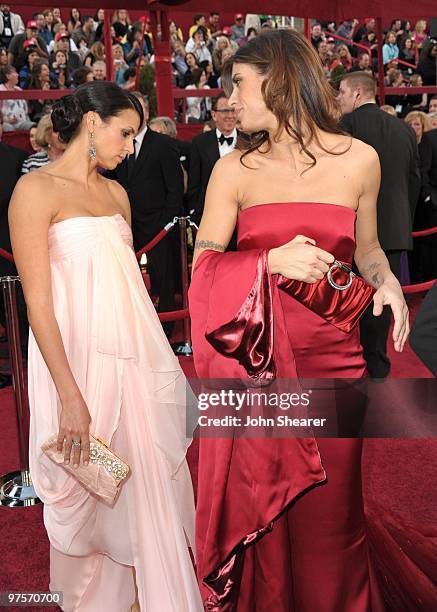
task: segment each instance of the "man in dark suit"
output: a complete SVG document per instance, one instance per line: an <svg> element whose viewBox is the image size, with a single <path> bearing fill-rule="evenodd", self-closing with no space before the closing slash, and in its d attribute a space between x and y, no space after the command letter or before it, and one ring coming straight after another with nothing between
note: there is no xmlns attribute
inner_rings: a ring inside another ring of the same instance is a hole
<svg viewBox="0 0 437 612"><path fill-rule="evenodd" d="M370 75L360 72L345 74L341 82L338 99L344 114L342 121L343 128L353 136L372 146L378 154L381 166L381 185L377 202L378 238L394 274L399 277L401 257L402 251L411 250L413 246L411 233L414 213L420 190L420 177L418 151L414 132L406 123L380 110L376 103L376 83ZM373 317L371 306L361 318L361 341L370 376L377 378L385 378L390 370L390 362L387 356L386 347L391 315L387 307L380 317Z"/></svg>
<svg viewBox="0 0 437 612"><path fill-rule="evenodd" d="M424 133L419 146L419 151L421 167L421 201L420 203L422 220L425 222L424 228L437 226L437 129ZM437 277L437 235L433 235L426 238L419 238L420 265L424 277L419 280L427 280Z"/></svg>
<svg viewBox="0 0 437 612"><path fill-rule="evenodd" d="M148 112L148 101L140 94L135 93L142 104L145 115L145 125L135 138L135 153L121 163L112 175L127 191L132 209L132 226L135 250L139 250L158 234L162 228L176 216L181 215L184 192L183 177L177 144L171 137L149 130L147 126ZM178 231L177 227L147 253L148 265L153 293L159 296L158 312L174 310L175 277L176 273L173 232Z"/></svg>
<svg viewBox="0 0 437 612"><path fill-rule="evenodd" d="M235 111L228 106L226 95L222 94L213 100L212 107L212 117L216 125L216 129L200 134L192 139L190 166L188 180L188 187L187 198L188 208L194 221L199 225L203 212L206 192L209 179L215 164L222 157L232 151L235 147L237 136Z"/></svg>
<svg viewBox="0 0 437 612"><path fill-rule="evenodd" d="M437 129L432 130L424 133L419 145L419 149L421 164L421 169L422 189L421 194L425 202L430 202L437 212Z"/></svg>
<svg viewBox="0 0 437 612"><path fill-rule="evenodd" d="M433 374L437 378L437 282L424 299L420 307L413 324L409 341L412 348Z"/></svg>
<svg viewBox="0 0 437 612"><path fill-rule="evenodd" d="M16 184L21 175L21 168L24 160L28 157L28 153L20 149L13 147L1 142L1 137L3 121L2 114L0 110L0 166L1 170L0 191L0 247L10 253L12 253L8 222L8 208L11 197ZM27 356L28 321L27 323L26 309L21 289L17 291L17 305L19 314L21 343L23 354ZM17 276L17 271L15 265L2 257L0 257L0 276ZM6 323L3 294L0 286L0 322L3 327L6 327ZM0 357L8 357L7 351L0 351ZM0 368L0 375L3 370L8 371L10 366L4 368ZM3 381L0 376L0 387L3 386Z"/></svg>

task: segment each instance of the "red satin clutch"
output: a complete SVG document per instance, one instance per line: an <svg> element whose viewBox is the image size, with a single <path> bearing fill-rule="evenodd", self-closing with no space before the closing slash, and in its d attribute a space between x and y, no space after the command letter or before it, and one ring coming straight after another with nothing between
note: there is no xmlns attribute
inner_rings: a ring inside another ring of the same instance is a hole
<svg viewBox="0 0 437 612"><path fill-rule="evenodd" d="M302 281L292 280L278 274L277 286L289 295L342 331L346 333L351 331L372 300L375 292L374 288L363 279L355 274L348 265L342 262L335 260L326 275L318 283L310 284Z"/></svg>

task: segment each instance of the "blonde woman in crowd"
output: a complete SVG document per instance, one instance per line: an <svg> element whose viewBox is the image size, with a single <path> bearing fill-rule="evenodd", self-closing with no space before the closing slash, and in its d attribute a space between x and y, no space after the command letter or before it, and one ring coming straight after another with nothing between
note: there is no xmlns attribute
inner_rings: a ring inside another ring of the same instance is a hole
<svg viewBox="0 0 437 612"><path fill-rule="evenodd" d="M411 111L405 118L405 122L412 127L416 134L417 143L419 144L421 141L424 133L430 130L429 120L427 114L421 111Z"/></svg>
<svg viewBox="0 0 437 612"><path fill-rule="evenodd" d="M91 47L88 54L85 59L84 64L91 67L96 61L105 61L105 48L103 43L97 40Z"/></svg>
<svg viewBox="0 0 437 612"><path fill-rule="evenodd" d="M380 107L384 112L385 112L393 116L397 117L397 114L395 109L392 105L386 104L385 104Z"/></svg>
<svg viewBox="0 0 437 612"><path fill-rule="evenodd" d="M23 163L22 170L22 174L27 174L60 158L67 146L59 140L58 134L53 131L53 126L50 114L46 114L40 120L36 128L35 139L35 143L39 150L35 153L29 156Z"/></svg>
<svg viewBox="0 0 437 612"><path fill-rule="evenodd" d="M347 46L348 45L342 44L344 45L339 45L337 51L338 58L340 62L344 67L346 71L350 71L351 70L353 66L353 62L351 54Z"/></svg>
<svg viewBox="0 0 437 612"><path fill-rule="evenodd" d="M114 11L112 19L112 24L114 28L115 32L117 38L121 39L128 33L129 27L132 23L130 16L126 9L118 9Z"/></svg>
<svg viewBox="0 0 437 612"><path fill-rule="evenodd" d="M173 138L177 138L177 132L176 123L170 117L166 116L159 116L149 121L148 126L154 131L160 133L165 134Z"/></svg>
<svg viewBox="0 0 437 612"><path fill-rule="evenodd" d="M124 54L122 46L120 44L116 44L112 46L112 53L114 72L114 79L117 84L121 86L124 82L123 75L128 66L124 58Z"/></svg>
<svg viewBox="0 0 437 612"><path fill-rule="evenodd" d="M422 48L423 44L428 37L426 32L427 24L426 20L420 18L416 24L414 30L412 34L412 38L415 42L418 49Z"/></svg>
<svg viewBox="0 0 437 612"><path fill-rule="evenodd" d="M231 49L230 40L225 36L219 36L217 39L215 48L212 55L212 59L214 70L218 75L220 72L223 61L222 58L222 54L225 49Z"/></svg>
<svg viewBox="0 0 437 612"><path fill-rule="evenodd" d="M232 48L227 48L229 49L224 49L222 53L222 65L234 55L235 53Z"/></svg>
<svg viewBox="0 0 437 612"><path fill-rule="evenodd" d="M227 60L229 60L234 55L234 51L230 48L228 49L224 49L222 53L222 59L221 66L223 66ZM218 79L218 87L222 87L221 75Z"/></svg>

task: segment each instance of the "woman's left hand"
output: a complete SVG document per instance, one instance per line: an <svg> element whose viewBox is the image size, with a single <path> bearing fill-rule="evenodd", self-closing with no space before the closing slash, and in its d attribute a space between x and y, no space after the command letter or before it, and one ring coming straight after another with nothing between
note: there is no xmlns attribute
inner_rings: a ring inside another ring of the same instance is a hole
<svg viewBox="0 0 437 612"><path fill-rule="evenodd" d="M409 311L400 285L397 280L390 280L385 282L376 292L373 298L374 305L373 310L374 316L381 316L384 306L389 305L393 313L394 319L393 339L394 343L394 347L397 352L402 352L410 331L409 320Z"/></svg>

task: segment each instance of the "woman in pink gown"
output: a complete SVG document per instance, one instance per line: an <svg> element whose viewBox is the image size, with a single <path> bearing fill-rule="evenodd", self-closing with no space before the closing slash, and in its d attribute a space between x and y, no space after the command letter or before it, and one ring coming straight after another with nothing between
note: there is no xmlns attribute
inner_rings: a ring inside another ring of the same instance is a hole
<svg viewBox="0 0 437 612"><path fill-rule="evenodd" d="M133 139L142 122L142 107L137 99L109 82L88 83L54 105L51 121L68 147L62 159L20 180L10 207L10 224L14 254L25 294L31 328L29 344L30 469L36 492L44 503L44 520L50 542L50 590L63 592L62 609L69 612L127 612L135 602L135 609L169 612L198 612L202 607L189 547L193 548L194 504L191 480L186 461L185 380L146 291L133 249L128 198L120 186L97 173L97 165L112 169L128 154L133 153ZM109 443L110 448L127 462L132 470L112 508L101 501L40 450L43 443L58 433L58 447L74 465L88 460L89 432Z"/></svg>
<svg viewBox="0 0 437 612"><path fill-rule="evenodd" d="M251 136L241 141L239 149L221 159L215 166L208 188L204 214L198 234L190 296L195 364L198 376L205 379L271 379L275 368L277 381L293 384L299 378L360 378L366 374L357 327L345 333L277 287L278 275L312 284L322 280L335 258L351 265L354 259L362 276L375 287L374 313L381 313L383 304L391 306L395 318L394 339L396 350L402 350L408 334L408 313L399 284L391 272L377 239L375 206L379 185L379 161L372 148L343 135L338 126L339 111L314 49L303 36L293 31L274 31L261 35L236 52L222 74L241 130ZM316 438L310 430L308 437L258 439L231 437L201 438L196 527L197 567L205 610L248 612L376 612L384 609L371 567L365 534L360 468L362 440L349 438ZM238 231L238 252L224 252L236 223Z"/></svg>

